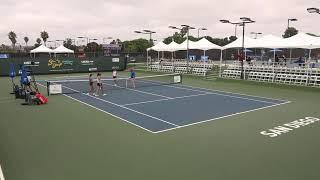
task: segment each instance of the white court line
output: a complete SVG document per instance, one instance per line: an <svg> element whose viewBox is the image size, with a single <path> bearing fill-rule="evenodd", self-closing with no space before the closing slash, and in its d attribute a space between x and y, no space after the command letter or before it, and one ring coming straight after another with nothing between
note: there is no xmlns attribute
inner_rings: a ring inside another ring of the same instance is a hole
<svg viewBox="0 0 320 180"><path fill-rule="evenodd" d="M290 103L292 102L288 101L287 102L281 103L259 108L246 111L236 113L224 116L219 117L212 119L201 121L194 123L189 124L180 126L173 128L162 130L161 131L153 132L155 134L161 133L182 128L190 126L204 123L216 120L225 118L234 116L247 113L256 111L269 108L278 106Z"/></svg>
<svg viewBox="0 0 320 180"><path fill-rule="evenodd" d="M218 90L210 89L199 87L197 87L197 89L200 89L210 91L214 91L219 92L232 94L237 95L247 96L250 97L254 97L266 99L279 101L283 101L287 102L289 100L279 99L272 98L260 96L251 95L239 93L230 92L226 91ZM196 87L194 87L187 85L180 85L186 87L193 89L195 88Z"/></svg>
<svg viewBox="0 0 320 180"><path fill-rule="evenodd" d="M167 85L163 85L163 86L172 87L179 89L183 89L193 91L195 92L208 93L222 96L235 98L240 99L244 99L246 100L259 102L271 104L279 104L277 103L266 101L255 99L248 98L237 96L230 95L218 93L213 92L215 91L209 92L207 92L199 90L182 87L174 86Z"/></svg>
<svg viewBox="0 0 320 180"><path fill-rule="evenodd" d="M0 180L5 180L1 166L1 163L0 166Z"/></svg>
<svg viewBox="0 0 320 180"><path fill-rule="evenodd" d="M180 85L175 86L171 85L161 85L163 86L177 88L179 87L180 88L192 91L200 92L205 93L207 91L214 92L228 93L229 94L239 95L251 97L255 97L259 98L272 100L281 101L285 102L289 100L279 99L271 98L260 96L251 95L239 93L235 93L231 92L218 90L210 89L205 88L197 87L196 88L188 85L182 84ZM205 91L202 91L197 89L207 90ZM156 84L158 83L154 83L151 81L149 81L151 83Z"/></svg>
<svg viewBox="0 0 320 180"><path fill-rule="evenodd" d="M104 84L111 86L112 86L124 89L133 91L138 92L145 94L156 96L168 99L173 99L170 97L161 95L153 93L143 91L129 88L122 87L120 86L116 86L111 84L103 83Z"/></svg>
<svg viewBox="0 0 320 180"><path fill-rule="evenodd" d="M118 116L113 114L101 109L89 104L77 99L65 94L62 95L64 96L80 103L88 106L92 108L107 114L119 119L125 122L135 126L144 130L151 133L154 133L154 131L152 131L141 126L129 121ZM41 86L45 88L47 87L41 84L38 84Z"/></svg>
<svg viewBox="0 0 320 180"><path fill-rule="evenodd" d="M73 78L84 77L88 77L88 75L79 75L77 76L61 76L53 77L54 79L65 78Z"/></svg>
<svg viewBox="0 0 320 180"><path fill-rule="evenodd" d="M151 133L154 133L154 131L152 131L141 126L127 120L115 115L110 113L106 111L101 109L89 104L77 99L72 97L65 94L62 94L65 96L71 99L83 104L88 106L92 108L105 113L121 120L125 122L135 126Z"/></svg>
<svg viewBox="0 0 320 180"><path fill-rule="evenodd" d="M206 95L210 95L210 93L203 93L205 94L200 94L185 96L176 97L169 99L163 99L148 101L133 103L125 104L122 106L128 106L132 105L143 104L155 102L167 101L169 100L180 99L192 97L202 96Z"/></svg>
<svg viewBox="0 0 320 180"><path fill-rule="evenodd" d="M114 103L110 101L109 101L99 98L89 95L88 95L84 93L82 93L83 95L94 98L95 99L108 103L116 106L119 107L123 108L141 115L152 118L153 119L175 126L176 127L179 125L174 124L169 122L153 116L140 112L124 106ZM76 90L65 86L62 86L68 89L72 90L76 92L80 92Z"/></svg>

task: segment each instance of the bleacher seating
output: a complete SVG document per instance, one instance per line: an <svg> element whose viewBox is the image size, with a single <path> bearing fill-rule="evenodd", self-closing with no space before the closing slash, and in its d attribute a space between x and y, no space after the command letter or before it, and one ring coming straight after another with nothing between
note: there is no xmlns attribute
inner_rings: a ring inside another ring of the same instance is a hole
<svg viewBox="0 0 320 180"><path fill-rule="evenodd" d="M244 73L244 78L253 81L271 82L283 84L298 85L305 86L320 87L320 68L313 68L291 67L276 66L278 67L259 65L261 66L255 66L243 65ZM240 78L241 72L241 65L233 63L235 64L230 65L227 70L224 70L221 76L224 78L230 78L235 79Z"/></svg>
<svg viewBox="0 0 320 180"><path fill-rule="evenodd" d="M224 78L233 79L240 79L241 75L241 71L235 70L224 70L222 74L223 79Z"/></svg>
<svg viewBox="0 0 320 180"><path fill-rule="evenodd" d="M151 62L153 63L149 65L149 69L152 71L169 72L183 73L184 74L189 73L200 76L206 76L207 72L213 69L214 65L213 61L209 61L205 62L201 61L193 62L188 62L184 60L179 60L175 59L174 61L166 59L161 59L161 61L159 62ZM188 69L186 68L189 67Z"/></svg>

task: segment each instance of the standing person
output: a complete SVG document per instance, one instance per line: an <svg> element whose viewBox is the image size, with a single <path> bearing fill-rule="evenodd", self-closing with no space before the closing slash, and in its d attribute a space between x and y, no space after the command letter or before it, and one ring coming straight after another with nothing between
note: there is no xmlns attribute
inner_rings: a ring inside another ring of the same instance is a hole
<svg viewBox="0 0 320 180"><path fill-rule="evenodd" d="M116 87L117 85L117 71L114 69L112 73L114 84Z"/></svg>
<svg viewBox="0 0 320 180"><path fill-rule="evenodd" d="M130 79L132 83L133 88L135 88L135 80L136 74L133 68L131 68L130 71Z"/></svg>
<svg viewBox="0 0 320 180"><path fill-rule="evenodd" d="M97 85L97 87L96 96L103 95L107 95L103 93L103 88L102 84L101 75L99 72L97 75L97 81L96 79Z"/></svg>
<svg viewBox="0 0 320 180"><path fill-rule="evenodd" d="M284 64L284 66L286 66L287 60L286 61L286 56L284 54L282 57Z"/></svg>
<svg viewBox="0 0 320 180"><path fill-rule="evenodd" d="M92 76L94 75L91 73L89 75L89 93L87 94L92 95L94 94L94 80Z"/></svg>

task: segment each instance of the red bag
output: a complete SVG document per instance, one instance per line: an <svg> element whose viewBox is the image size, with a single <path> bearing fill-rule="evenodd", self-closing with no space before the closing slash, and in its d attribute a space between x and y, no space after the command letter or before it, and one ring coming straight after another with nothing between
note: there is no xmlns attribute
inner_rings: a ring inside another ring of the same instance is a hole
<svg viewBox="0 0 320 180"><path fill-rule="evenodd" d="M40 100L41 104L47 104L48 103L48 99L46 97L39 93L35 93L37 94L35 95L37 99L38 98Z"/></svg>

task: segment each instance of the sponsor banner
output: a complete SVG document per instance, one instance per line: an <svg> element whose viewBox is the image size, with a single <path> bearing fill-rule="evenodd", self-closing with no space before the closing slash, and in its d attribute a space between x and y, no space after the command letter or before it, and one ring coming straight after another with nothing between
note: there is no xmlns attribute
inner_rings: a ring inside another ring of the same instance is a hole
<svg viewBox="0 0 320 180"><path fill-rule="evenodd" d="M81 60L81 65L86 66L94 65L94 61L90 60Z"/></svg>
<svg viewBox="0 0 320 180"><path fill-rule="evenodd" d="M24 65L28 67L32 67L32 71L36 74L41 74L64 73L75 73L101 71L101 72L106 71L111 71L114 69L120 70L118 71L124 70L125 66L125 59L123 56L119 57L112 57L98 56L100 57L82 59L74 57L65 57L67 58L60 57L56 58L52 57L42 57L32 58L28 57L20 58L12 58L4 59L0 60L0 76L8 76L10 69L10 64L13 63L16 74L18 74L21 65Z"/></svg>
<svg viewBox="0 0 320 180"><path fill-rule="evenodd" d="M112 62L114 63L115 62L119 62L120 60L120 58L112 58Z"/></svg>
<svg viewBox="0 0 320 180"><path fill-rule="evenodd" d="M38 61L27 61L23 63L25 66L29 66L34 67L40 66L40 62Z"/></svg>
<svg viewBox="0 0 320 180"><path fill-rule="evenodd" d="M93 72L99 70L96 68L89 68L89 72Z"/></svg>
<svg viewBox="0 0 320 180"><path fill-rule="evenodd" d="M0 59L8 59L9 58L9 54L0 54Z"/></svg>

